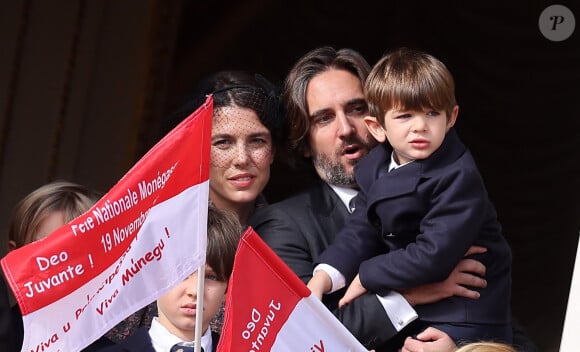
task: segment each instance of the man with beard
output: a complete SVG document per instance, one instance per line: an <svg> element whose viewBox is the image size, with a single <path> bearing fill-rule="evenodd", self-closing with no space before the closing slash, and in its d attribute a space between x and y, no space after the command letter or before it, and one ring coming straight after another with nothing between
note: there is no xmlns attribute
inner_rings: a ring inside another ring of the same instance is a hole
<svg viewBox="0 0 580 352"><path fill-rule="evenodd" d="M349 49L336 50L330 47L323 47L314 50L299 59L286 78L284 90L284 97L288 112L289 141L298 156L309 160L319 178L313 186L294 196L258 210L250 220L250 224L292 270L306 283L311 279L315 259L334 239L335 235L344 224L350 212L349 203L357 195L357 187L354 176L354 166L377 143L368 132L363 120L368 112L362 88L370 69L365 59L357 52ZM457 266L448 279L442 282L421 286L405 292L394 292L382 297L369 292L341 309L337 309L338 300L344 293L344 289L325 296L323 302L355 336L367 347L378 351L389 350L394 336L418 317L412 305L430 303L455 295L476 299L480 296L477 291L468 288L484 287L486 283L482 277L485 273L485 267L477 261L464 259ZM469 253L482 253L486 249L474 246Z"/></svg>

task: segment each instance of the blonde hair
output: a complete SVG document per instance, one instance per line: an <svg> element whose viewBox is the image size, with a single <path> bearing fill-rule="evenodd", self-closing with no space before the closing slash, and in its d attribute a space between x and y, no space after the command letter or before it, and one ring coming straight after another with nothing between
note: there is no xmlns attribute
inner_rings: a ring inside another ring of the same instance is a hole
<svg viewBox="0 0 580 352"><path fill-rule="evenodd" d="M492 342L473 342L475 343L470 343L462 346L457 349L456 352L518 352L515 348L510 345L502 343Z"/></svg>
<svg viewBox="0 0 580 352"><path fill-rule="evenodd" d="M97 193L75 183L64 181L54 181L38 188L19 201L13 209L9 229L9 240L13 242L16 249L34 241L34 238L40 224L47 216L54 212L59 211L63 212L65 224L70 221L79 216L91 208L99 198Z"/></svg>

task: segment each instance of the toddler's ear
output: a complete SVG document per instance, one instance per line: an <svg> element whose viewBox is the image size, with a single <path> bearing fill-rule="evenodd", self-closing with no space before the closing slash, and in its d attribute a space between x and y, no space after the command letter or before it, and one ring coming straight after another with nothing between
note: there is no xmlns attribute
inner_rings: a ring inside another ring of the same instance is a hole
<svg viewBox="0 0 580 352"><path fill-rule="evenodd" d="M447 131L452 127L453 127L456 122L458 115L459 106L457 105L455 105L452 110L451 115L452 116L449 116L447 123Z"/></svg>
<svg viewBox="0 0 580 352"><path fill-rule="evenodd" d="M382 143L386 141L386 132L383 127L379 122L376 117L372 116L367 116L363 118L368 130L371 134L378 142Z"/></svg>

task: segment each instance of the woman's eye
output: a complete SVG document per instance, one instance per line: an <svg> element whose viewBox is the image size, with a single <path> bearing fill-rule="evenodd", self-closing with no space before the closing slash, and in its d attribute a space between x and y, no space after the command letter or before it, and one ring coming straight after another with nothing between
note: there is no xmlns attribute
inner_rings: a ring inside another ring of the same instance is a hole
<svg viewBox="0 0 580 352"><path fill-rule="evenodd" d="M251 143L254 144L258 144L260 145L265 144L268 142L265 139L261 138L255 138L251 140Z"/></svg>
<svg viewBox="0 0 580 352"><path fill-rule="evenodd" d="M216 140L212 142L212 145L219 148L226 148L231 145L231 142L227 140Z"/></svg>
<svg viewBox="0 0 580 352"><path fill-rule="evenodd" d="M394 118L399 119L406 119L411 117L411 114L401 114L399 115L398 115Z"/></svg>
<svg viewBox="0 0 580 352"><path fill-rule="evenodd" d="M429 116L433 116L433 117L441 115L440 114L440 112L438 111L430 111L426 114Z"/></svg>
<svg viewBox="0 0 580 352"><path fill-rule="evenodd" d="M216 276L218 275L212 274L207 274L206 277L207 280L215 281L219 281L218 277Z"/></svg>

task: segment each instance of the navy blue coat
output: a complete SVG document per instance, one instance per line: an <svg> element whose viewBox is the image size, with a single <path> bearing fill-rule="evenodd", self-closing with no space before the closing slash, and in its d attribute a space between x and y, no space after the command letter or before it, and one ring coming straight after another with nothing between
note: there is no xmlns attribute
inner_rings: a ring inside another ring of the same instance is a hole
<svg viewBox="0 0 580 352"><path fill-rule="evenodd" d="M386 173L392 150L388 144L376 146L356 167L355 174L360 190L356 200L356 209L345 226L337 235L335 241L316 261L330 264L343 273L349 283L358 272L363 286L369 290L383 295L389 291L415 287L424 284L445 280L472 244L487 247L488 252L477 257L487 268L486 275L487 287L480 290L481 296L477 301L456 296L435 303L414 307L423 321L458 323L487 323L504 324L510 321L511 276L511 249L502 234L495 210L488 197L484 184L471 155L452 128L448 133L441 147L426 159L416 161Z"/></svg>
<svg viewBox="0 0 580 352"><path fill-rule="evenodd" d="M140 328L134 332L134 334L128 337L124 340L119 343L115 344L99 349L93 349L90 351L101 352L155 352L151 340L148 330L148 328ZM213 350L212 352L216 351L219 338L219 334L212 331L212 338Z"/></svg>

